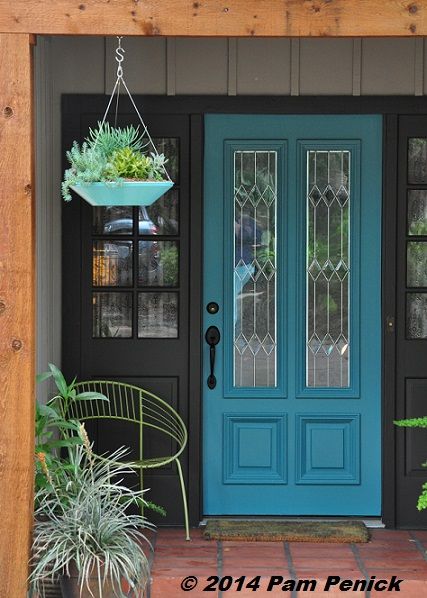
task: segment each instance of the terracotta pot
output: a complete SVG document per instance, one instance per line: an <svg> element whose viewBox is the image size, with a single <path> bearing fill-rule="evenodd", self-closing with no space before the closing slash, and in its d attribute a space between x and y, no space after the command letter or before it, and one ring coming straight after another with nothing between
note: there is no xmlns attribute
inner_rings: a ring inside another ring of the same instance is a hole
<svg viewBox="0 0 427 598"><path fill-rule="evenodd" d="M80 587L78 583L78 575L76 573L69 576L62 576L60 581L62 596L64 598L117 598L117 594L113 590L111 583L107 580L105 584L102 587L102 595L99 591L97 575L93 576L89 579L89 584L90 592L86 585L84 585L82 590L80 593Z"/></svg>
<svg viewBox="0 0 427 598"><path fill-rule="evenodd" d="M75 566L70 566L70 576L65 575L61 576L60 582L62 595L62 598L118 598L118 594L114 590L112 584L108 579L102 587L102 594L99 592L98 579L96 572L91 575L89 579L89 589L85 584L80 594L80 587L78 583L78 573ZM142 598L144 594L140 593L137 597L135 593L128 590L128 584L125 582L122 583L122 593L130 598Z"/></svg>

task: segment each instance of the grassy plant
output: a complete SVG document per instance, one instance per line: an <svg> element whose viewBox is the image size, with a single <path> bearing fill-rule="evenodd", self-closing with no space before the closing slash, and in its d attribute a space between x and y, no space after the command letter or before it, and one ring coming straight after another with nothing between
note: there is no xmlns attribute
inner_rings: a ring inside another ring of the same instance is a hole
<svg viewBox="0 0 427 598"><path fill-rule="evenodd" d="M394 421L396 425L401 427L418 428L427 428L427 416L422 417L398 420ZM427 509L427 482L421 486L421 493L418 499L417 505L417 509L421 511L422 510ZM423 467L427 467L427 462L422 464Z"/></svg>
<svg viewBox="0 0 427 598"><path fill-rule="evenodd" d="M30 585L37 593L45 580L54 580L57 575L69 575L74 565L78 572L78 584L82 592L85 588L91 593L89 577L96 576L99 596L108 579L117 597L125 597L120 584L124 579L136 594L144 589L149 575L148 561L142 547L147 541L142 529L152 527L142 515L127 515L127 510L132 504L144 502L143 491L130 490L122 484L123 476L134 473L131 468L120 463L127 454L127 449L122 448L108 455L108 461L95 458L83 425L79 426L79 434L83 443L69 448L70 468L62 471L63 481L58 487L52 482L50 491L43 487L38 491L32 551L32 571L30 577ZM67 500L65 505L61 494L66 488Z"/></svg>
<svg viewBox="0 0 427 598"><path fill-rule="evenodd" d="M102 123L98 121L98 127L94 130L90 128L88 137L86 141L92 148L96 148L101 151L107 158L112 155L115 151L121 150L127 148L136 152L141 150L144 144L143 139L139 132L139 127L129 126L125 128L115 127L111 127L108 122Z"/></svg>

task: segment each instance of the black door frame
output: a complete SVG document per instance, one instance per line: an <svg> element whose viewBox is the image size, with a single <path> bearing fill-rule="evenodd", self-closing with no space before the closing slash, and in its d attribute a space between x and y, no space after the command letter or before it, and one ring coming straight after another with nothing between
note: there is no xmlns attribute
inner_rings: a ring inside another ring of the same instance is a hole
<svg viewBox="0 0 427 598"><path fill-rule="evenodd" d="M396 445L395 430L392 424L396 411L395 373L396 355L396 339L392 326L387 325L396 316L396 302L395 283L397 258L396 249L397 165L398 117L404 114L427 114L426 100L422 97L367 96L361 97L334 96L310 97L252 96L227 97L219 96L137 96L136 100L146 114L186 114L190 116L191 162L191 201L192 205L191 272L190 292L193 305L199 305L200 309L193 316L193 322L190 334L190 361L191 365L190 386L191 408L189 414L189 460L190 464L188 485L191 523L196 525L203 516L202 493L201 428L201 377L202 274L203 174L203 118L206 113L277 114L379 114L383 116L383 175L382 228L382 356L382 519L387 527L395 528L395 471ZM100 114L105 108L105 96L98 94L67 94L62 96L63 141L70 142L67 131L74 130L82 112ZM121 108L123 112L132 112L128 98L123 98ZM63 309L66 314L67 300L65 296ZM67 256L63 255L64 267L67 267Z"/></svg>

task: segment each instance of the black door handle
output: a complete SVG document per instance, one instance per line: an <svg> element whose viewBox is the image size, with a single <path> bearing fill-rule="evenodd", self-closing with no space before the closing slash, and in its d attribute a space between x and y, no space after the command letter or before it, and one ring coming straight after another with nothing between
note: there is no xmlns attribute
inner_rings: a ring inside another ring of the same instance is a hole
<svg viewBox="0 0 427 598"><path fill-rule="evenodd" d="M219 329L215 326L210 326L207 330L205 334L205 339L210 348L210 375L208 376L207 383L209 389L214 389L216 385L216 378L214 374L216 351L216 346L220 340L220 334Z"/></svg>

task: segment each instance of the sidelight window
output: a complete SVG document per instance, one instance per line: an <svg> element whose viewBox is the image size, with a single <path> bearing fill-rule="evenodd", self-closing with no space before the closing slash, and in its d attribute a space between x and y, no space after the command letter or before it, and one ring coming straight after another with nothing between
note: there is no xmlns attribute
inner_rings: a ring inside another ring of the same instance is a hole
<svg viewBox="0 0 427 598"><path fill-rule="evenodd" d="M234 151L234 224L233 287L233 311L234 387L276 387L277 340L276 327L277 276L276 263L277 236L276 230L277 192L277 152L265 150Z"/></svg>
<svg viewBox="0 0 427 598"><path fill-rule="evenodd" d="M306 246L306 387L349 387L350 371L350 338L349 315L350 265L350 209L351 199L350 176L350 152L331 150L308 150L307 155L306 211L307 217Z"/></svg>

